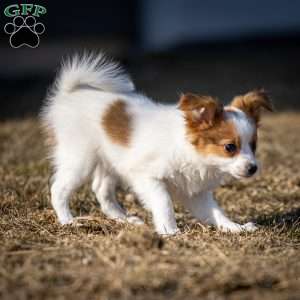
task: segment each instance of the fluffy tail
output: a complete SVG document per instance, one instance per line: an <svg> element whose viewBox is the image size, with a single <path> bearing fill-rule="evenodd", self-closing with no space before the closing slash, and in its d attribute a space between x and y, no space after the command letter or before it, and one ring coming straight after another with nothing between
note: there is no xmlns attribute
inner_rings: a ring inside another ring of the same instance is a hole
<svg viewBox="0 0 300 300"><path fill-rule="evenodd" d="M122 93L131 92L135 90L134 84L129 77L118 64L107 59L104 54L90 54L76 55L64 61L62 64L61 70L55 82L55 94L63 92L69 93L80 87L88 86L97 89L109 92Z"/></svg>

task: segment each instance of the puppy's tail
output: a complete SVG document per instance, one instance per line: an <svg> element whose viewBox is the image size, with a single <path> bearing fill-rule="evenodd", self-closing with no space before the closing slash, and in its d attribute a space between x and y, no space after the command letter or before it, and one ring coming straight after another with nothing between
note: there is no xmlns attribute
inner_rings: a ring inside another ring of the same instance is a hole
<svg viewBox="0 0 300 300"><path fill-rule="evenodd" d="M118 64L106 58L104 54L85 54L81 55L76 55L64 61L59 74L57 77L54 88L55 94L62 93L70 93L77 89L85 87L90 87L107 92L122 93L132 92L136 89L130 78Z"/></svg>

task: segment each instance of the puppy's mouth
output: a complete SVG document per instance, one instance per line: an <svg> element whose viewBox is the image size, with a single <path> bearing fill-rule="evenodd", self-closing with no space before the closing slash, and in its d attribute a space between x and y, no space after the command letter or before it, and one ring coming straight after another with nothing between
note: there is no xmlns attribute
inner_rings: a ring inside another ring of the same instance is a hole
<svg viewBox="0 0 300 300"><path fill-rule="evenodd" d="M245 174L241 174L235 173L237 174L231 174L234 178L240 180L245 179L249 179L253 177L254 177L254 173L253 175Z"/></svg>

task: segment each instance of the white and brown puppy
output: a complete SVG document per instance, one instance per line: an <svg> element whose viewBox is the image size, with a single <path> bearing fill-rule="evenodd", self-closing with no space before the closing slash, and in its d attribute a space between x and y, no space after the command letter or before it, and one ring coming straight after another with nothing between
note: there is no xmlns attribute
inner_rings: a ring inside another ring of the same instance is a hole
<svg viewBox="0 0 300 300"><path fill-rule="evenodd" d="M222 230L231 232L252 231L256 229L253 223L241 225L229 220L213 198L213 190L228 178L240 179L254 175L258 169L255 154L259 114L261 107L271 110L271 105L264 90L257 90L235 98L229 106L224 107L212 97L189 94L182 95L177 105L164 105L155 103L150 99L135 91L134 85L128 76L116 64L106 60L103 55L85 55L81 57L76 56L64 63L55 83L54 88L43 109L42 119L52 141L51 158L55 168L55 173L51 193L52 203L60 223L67 224L73 221L68 202L72 192L91 176L93 177L92 187L104 213L109 217L135 223L143 223L138 217L128 215L115 199L115 187L120 180L125 182L131 187L145 207L151 211L156 231L161 234L175 234L178 230L174 214L172 199L178 199L198 219L207 224L211 224Z"/></svg>

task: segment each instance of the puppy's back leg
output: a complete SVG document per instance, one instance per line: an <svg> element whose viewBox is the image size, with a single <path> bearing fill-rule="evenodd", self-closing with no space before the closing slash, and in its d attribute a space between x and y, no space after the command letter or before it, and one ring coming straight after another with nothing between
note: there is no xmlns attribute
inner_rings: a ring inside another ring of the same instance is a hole
<svg viewBox="0 0 300 300"><path fill-rule="evenodd" d="M102 169L100 165L98 165L95 170L92 184L92 188L101 207L103 213L108 217L112 219L138 224L142 224L143 222L139 217L133 216L128 215L125 210L121 207L116 198L116 188L117 180L113 175Z"/></svg>
<svg viewBox="0 0 300 300"><path fill-rule="evenodd" d="M73 221L73 217L70 211L69 204L69 200L71 193L77 189L87 178L93 170L94 165L90 157L75 157L74 153L72 153L72 147L68 147L67 151L65 151L68 159L63 160L59 158L56 164L56 171L54 175L54 179L53 183L51 187L51 199L52 205L57 215L58 219L61 224L69 224Z"/></svg>

